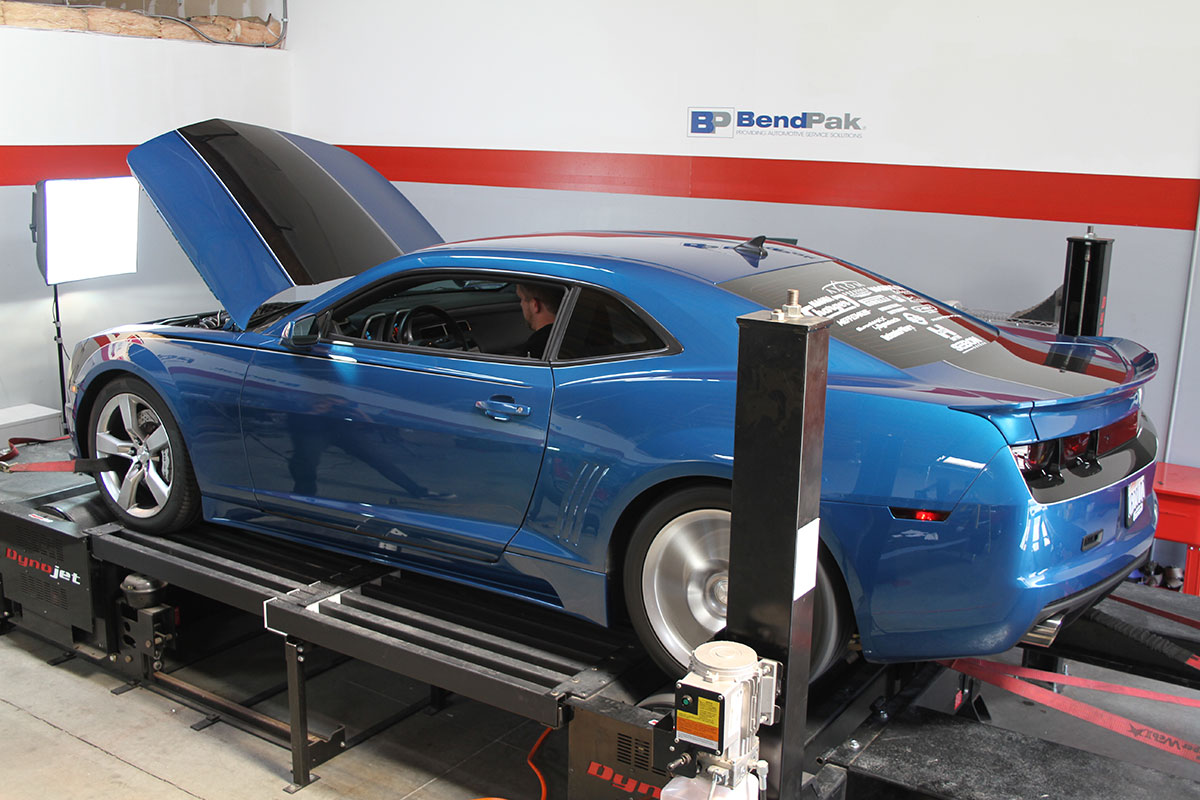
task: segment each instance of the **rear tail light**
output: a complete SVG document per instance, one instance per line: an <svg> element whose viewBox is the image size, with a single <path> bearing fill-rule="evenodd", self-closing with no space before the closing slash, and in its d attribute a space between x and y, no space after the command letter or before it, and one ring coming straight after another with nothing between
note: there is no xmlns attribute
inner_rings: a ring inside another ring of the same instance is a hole
<svg viewBox="0 0 1200 800"><path fill-rule="evenodd" d="M1054 441L1048 441L1011 447L1011 451L1018 468L1027 477L1043 473L1051 464L1054 448Z"/></svg>
<svg viewBox="0 0 1200 800"><path fill-rule="evenodd" d="M1068 464L1082 457L1087 454L1089 445L1091 440L1091 433L1089 432L1066 437L1061 440L1061 446L1063 463Z"/></svg>
<svg viewBox="0 0 1200 800"><path fill-rule="evenodd" d="M1097 458L1113 451L1137 437L1139 426L1139 412L1135 410L1125 417L1098 430L1075 434L1058 439L1014 446L1009 449L1018 468L1027 480L1048 476L1052 478L1065 467L1097 468Z"/></svg>
<svg viewBox="0 0 1200 800"><path fill-rule="evenodd" d="M1139 411L1135 411L1118 421L1098 430L1097 454L1102 456L1136 437L1139 423Z"/></svg>

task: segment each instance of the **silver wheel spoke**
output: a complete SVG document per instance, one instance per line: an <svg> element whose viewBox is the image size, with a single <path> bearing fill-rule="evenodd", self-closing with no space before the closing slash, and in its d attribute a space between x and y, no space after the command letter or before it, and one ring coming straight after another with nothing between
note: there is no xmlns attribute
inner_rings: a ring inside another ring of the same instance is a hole
<svg viewBox="0 0 1200 800"><path fill-rule="evenodd" d="M116 501L122 508L129 510L135 506L137 489L141 484L145 475L142 465L135 462L126 473L122 482Z"/></svg>
<svg viewBox="0 0 1200 800"><path fill-rule="evenodd" d="M145 473L145 482L156 502L160 506L166 503L169 497L170 487L163 479L153 464L147 466Z"/></svg>
<svg viewBox="0 0 1200 800"><path fill-rule="evenodd" d="M97 454L106 455L114 455L126 458L131 458L130 448L134 445L130 442L122 440L103 431L97 433L95 443L95 447Z"/></svg>
<svg viewBox="0 0 1200 800"><path fill-rule="evenodd" d="M121 396L118 405L124 429L130 437L131 441L135 443L141 443L141 438L137 422L137 411L134 396L127 394Z"/></svg>
<svg viewBox="0 0 1200 800"><path fill-rule="evenodd" d="M156 455L169 445L169 440L165 426L161 425L149 436L145 440L145 444L152 455Z"/></svg>
<svg viewBox="0 0 1200 800"><path fill-rule="evenodd" d="M131 392L121 392L108 399L94 419L93 448L95 457L102 458L116 456L129 461L97 474L98 483L110 501L132 517L151 519L162 513L172 497L174 465L171 439L158 413L143 397Z"/></svg>

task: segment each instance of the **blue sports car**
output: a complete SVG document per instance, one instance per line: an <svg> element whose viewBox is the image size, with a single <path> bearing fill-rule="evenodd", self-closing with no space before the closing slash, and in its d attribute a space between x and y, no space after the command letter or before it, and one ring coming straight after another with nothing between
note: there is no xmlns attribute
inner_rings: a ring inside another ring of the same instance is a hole
<svg viewBox="0 0 1200 800"><path fill-rule="evenodd" d="M993 326L862 268L800 247L721 236L587 232L446 243L394 187L363 162L337 147L260 127L215 120L172 131L133 150L131 168L224 310L106 331L77 345L71 363L69 404L80 454L107 460L96 479L102 496L122 523L151 533L174 530L201 519L305 542L512 595L604 624L632 623L649 652L668 670L680 670L692 648L721 628L725 618L738 316L784 303L786 289L798 290L806 311L831 319L813 670L817 675L857 646L868 660L895 661L997 653L1090 605L1147 557L1158 513L1150 478L1158 442L1140 407L1140 388L1157 370L1155 355L1122 339L1065 337Z"/></svg>

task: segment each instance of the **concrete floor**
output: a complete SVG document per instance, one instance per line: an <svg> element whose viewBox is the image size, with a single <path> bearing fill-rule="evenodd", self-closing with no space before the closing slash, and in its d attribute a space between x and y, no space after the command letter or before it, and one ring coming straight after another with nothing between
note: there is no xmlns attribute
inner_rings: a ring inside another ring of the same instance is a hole
<svg viewBox="0 0 1200 800"><path fill-rule="evenodd" d="M79 657L51 667L47 662L62 655L62 650L18 629L0 637L0 800L37 800L41 798L198 798L226 800L289 796L282 790L291 783L290 751L229 724L218 723L197 731L190 726L205 719L206 714L144 688L113 694L127 685L116 675ZM306 799L470 800L477 797L538 798L541 785L524 760L543 728L522 718L460 697L451 697L449 707L435 714L416 713L312 770L320 778L296 795ZM348 661L308 681L309 722L313 733L326 734L337 724L345 724L348 737L430 695L428 687L359 662ZM243 699L285 682L282 639L265 632L253 640L172 672L175 676L228 698ZM88 477L66 473L13 473L0 479L0 502L24 500L92 482ZM566 798L567 731L550 733L534 758L546 779L549 798ZM69 442L23 446L19 462L52 461L69 457ZM289 717L285 693L256 704L255 709L280 720Z"/></svg>
<svg viewBox="0 0 1200 800"><path fill-rule="evenodd" d="M1200 798L1200 762L1166 752L995 687L984 685L981 692L991 716L990 724L1029 736L1088 751L1120 761L1181 777L1197 783L1192 797ZM1065 696L1200 745L1200 709L1064 685L1060 692ZM1193 701L1200 700L1200 691L1068 660L1067 671L1072 676L1187 698ZM958 674L947 670L930 689L930 695L951 696L957 688ZM987 659L1017 665L1021 664L1021 650L1016 649Z"/></svg>
<svg viewBox="0 0 1200 800"><path fill-rule="evenodd" d="M79 657L51 667L47 662L61 655L60 649L19 630L0 636L0 800L99 798L200 798L222 800L289 796L282 791L292 780L288 750L223 722L193 731L205 713L142 687L114 695L127 684L112 673ZM452 698L449 707L435 714L417 712L313 770L320 779L297 794L307 799L469 800L486 796L525 800L539 797L539 783L524 759L543 729L530 721L462 698ZM346 661L309 680L310 723L314 732L326 733L336 724L345 724L349 736L428 696L428 687L359 662ZM989 687L983 692L996 725L1184 777L1196 783L1195 797L1200 797L1200 766ZM176 676L232 699L246 698L283 682L282 642L271 634L265 634L172 672ZM1200 743L1200 714L1193 710L1068 688L1070 695L1192 741ZM549 799L567 797L567 733L563 730L550 733L535 759L547 779ZM0 484L0 501L79 484L79 476L7 475ZM1199 699L1200 693L1073 663L1071 674L1150 688ZM286 696L276 694L255 707L282 720L287 718ZM954 675L942 677L942 691L954 692ZM23 460L50 460L59 454L32 455ZM1020 660L1016 650L1000 659Z"/></svg>
<svg viewBox="0 0 1200 800"><path fill-rule="evenodd" d="M19 630L0 637L0 799L25 800L51 795L56 798L141 797L227 799L281 797L291 779L289 751L223 722L195 731L191 726L204 720L205 713L142 687L114 695L127 684L114 674L79 658L50 666L61 650ZM469 700L452 698L449 707L435 714L416 713L313 770L320 779L300 792L298 797L406 800L468 800L485 797L531 800L539 796L539 784L524 759L543 729L532 722ZM1200 766L995 689L984 689L995 725L1190 779L1200 798ZM359 662L347 661L308 681L312 730L325 733L336 723L345 723L348 735L427 696L427 687ZM246 697L282 680L282 655L269 634L172 674L229 697ZM1197 711L1068 688L1067 694L1195 742L1200 742L1200 715ZM567 736L565 730L551 732L534 759L547 779L549 799L567 797ZM1070 664L1071 673L1197 698L1200 692L1117 675L1088 665ZM257 705L256 709L286 720L286 698L280 694ZM952 693L954 677L947 673L942 689Z"/></svg>
<svg viewBox="0 0 1200 800"><path fill-rule="evenodd" d="M196 732L190 726L204 720L205 714L144 688L112 694L126 685L115 675L79 658L52 667L46 662L61 654L59 649L18 630L0 638L0 795L7 800L45 798L132 798L230 800L289 796L281 790L291 782L289 751L222 722ZM453 697L449 706L436 714L417 713L313 770L321 778L296 795L309 800L344 798L403 800L467 800L480 797L537 798L541 787L524 759L543 729L535 724L475 702ZM427 688L357 662L349 662L309 682L310 717L316 731L324 720L343 720L367 710L387 713L427 694ZM554 731L548 736L535 758L547 780L550 798L566 797L566 731ZM276 665L263 665L261 653L246 657L239 672L204 678L202 666L190 668L187 679L217 690L222 682L238 685L235 696L244 696L247 675L262 680ZM284 697L255 707L286 719Z"/></svg>

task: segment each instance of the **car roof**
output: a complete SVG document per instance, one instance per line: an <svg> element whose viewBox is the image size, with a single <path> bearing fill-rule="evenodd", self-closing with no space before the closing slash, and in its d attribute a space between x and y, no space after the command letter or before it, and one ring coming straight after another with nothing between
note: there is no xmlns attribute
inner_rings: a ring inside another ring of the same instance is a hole
<svg viewBox="0 0 1200 800"><path fill-rule="evenodd" d="M419 253L457 251L519 253L549 259L572 259L576 258L616 260L669 270L705 282L715 284L752 274L831 260L827 256L784 243L768 240L758 254L737 247L748 241L746 237L652 231L587 231L497 237L450 243L427 248Z"/></svg>

